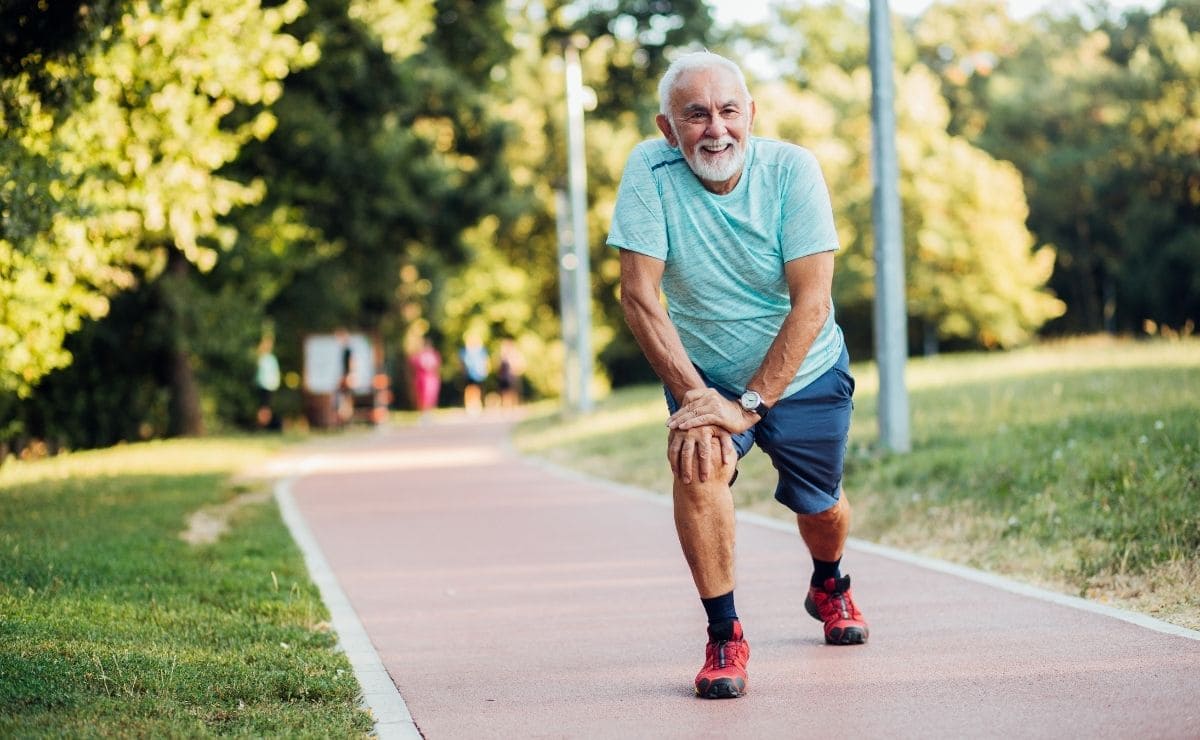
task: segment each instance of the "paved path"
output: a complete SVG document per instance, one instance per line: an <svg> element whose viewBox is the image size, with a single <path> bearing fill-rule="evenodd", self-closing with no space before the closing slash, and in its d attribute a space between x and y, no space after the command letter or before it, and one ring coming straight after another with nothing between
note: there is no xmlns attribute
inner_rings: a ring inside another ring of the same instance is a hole
<svg viewBox="0 0 1200 740"><path fill-rule="evenodd" d="M509 453L504 424L460 422L386 431L358 438L306 462L308 472L290 486L298 509L425 738L569 737L573 738L800 737L881 738L1200 738L1200 642L856 549L844 558L861 607L871 622L871 641L865 646L829 647L801 605L810 563L795 533L742 520L738 528L738 607L752 648L749 694L740 700L706 701L693 698L691 681L703 658L704 621L673 531L670 509L654 498L547 469Z"/></svg>

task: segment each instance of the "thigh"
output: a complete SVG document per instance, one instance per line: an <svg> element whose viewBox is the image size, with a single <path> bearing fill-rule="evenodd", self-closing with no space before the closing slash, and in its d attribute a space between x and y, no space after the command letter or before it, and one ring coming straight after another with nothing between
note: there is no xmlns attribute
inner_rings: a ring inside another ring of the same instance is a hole
<svg viewBox="0 0 1200 740"><path fill-rule="evenodd" d="M850 424L854 381L848 370L848 360L841 361L808 386L777 403L765 420L758 425L757 443L770 458L779 475L775 498L798 514L816 514L827 510L837 503L840 493L846 446Z"/></svg>

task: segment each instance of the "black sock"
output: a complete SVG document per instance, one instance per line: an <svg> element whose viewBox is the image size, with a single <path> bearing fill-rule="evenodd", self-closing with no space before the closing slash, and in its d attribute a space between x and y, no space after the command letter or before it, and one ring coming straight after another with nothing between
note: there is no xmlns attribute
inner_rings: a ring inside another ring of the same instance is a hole
<svg viewBox="0 0 1200 740"><path fill-rule="evenodd" d="M826 580L830 578L836 579L841 577L840 566L841 558L836 561L824 561L813 558L814 571L810 583L812 587L822 588Z"/></svg>
<svg viewBox="0 0 1200 740"><path fill-rule="evenodd" d="M716 639L732 639L732 623L738 619L735 608L734 594L731 590L729 593L715 597L701 599L708 618L710 634Z"/></svg>

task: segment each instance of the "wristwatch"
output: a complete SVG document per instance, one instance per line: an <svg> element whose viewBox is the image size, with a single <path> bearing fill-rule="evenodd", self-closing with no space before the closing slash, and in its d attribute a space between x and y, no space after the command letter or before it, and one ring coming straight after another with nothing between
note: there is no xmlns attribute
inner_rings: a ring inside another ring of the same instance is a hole
<svg viewBox="0 0 1200 740"><path fill-rule="evenodd" d="M765 417L769 411L769 407L763 402L759 393L752 390L747 390L739 399L741 406L746 410L755 413L761 419Z"/></svg>

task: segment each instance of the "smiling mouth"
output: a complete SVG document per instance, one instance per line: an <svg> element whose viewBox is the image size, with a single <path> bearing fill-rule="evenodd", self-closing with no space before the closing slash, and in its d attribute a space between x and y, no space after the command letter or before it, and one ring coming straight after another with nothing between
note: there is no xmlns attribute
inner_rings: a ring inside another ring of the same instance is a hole
<svg viewBox="0 0 1200 740"><path fill-rule="evenodd" d="M704 145L700 147L700 150L710 155L716 155L721 154L729 150L733 145L729 143L718 145Z"/></svg>

